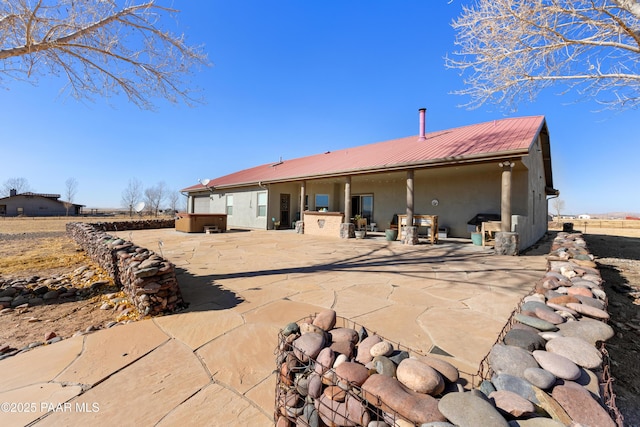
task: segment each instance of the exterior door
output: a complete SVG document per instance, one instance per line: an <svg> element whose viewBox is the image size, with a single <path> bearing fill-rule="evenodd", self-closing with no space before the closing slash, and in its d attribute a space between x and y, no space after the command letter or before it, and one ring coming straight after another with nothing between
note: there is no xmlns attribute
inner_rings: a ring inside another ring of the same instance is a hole
<svg viewBox="0 0 640 427"><path fill-rule="evenodd" d="M366 218L368 223L373 223L373 195L356 195L352 197L352 216L359 215L363 218Z"/></svg>
<svg viewBox="0 0 640 427"><path fill-rule="evenodd" d="M290 194L280 194L280 227L285 228L290 228Z"/></svg>

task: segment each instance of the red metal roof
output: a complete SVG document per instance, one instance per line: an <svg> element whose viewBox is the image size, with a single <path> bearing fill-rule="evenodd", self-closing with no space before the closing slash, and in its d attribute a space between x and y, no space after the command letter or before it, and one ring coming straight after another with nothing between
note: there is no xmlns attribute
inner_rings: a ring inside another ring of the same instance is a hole
<svg viewBox="0 0 640 427"><path fill-rule="evenodd" d="M209 182L208 187L225 187L277 182L399 169L411 166L424 166L466 162L498 157L502 155L525 155L545 123L543 115L530 117L510 118L428 133L425 140L419 140L419 136L413 136L344 149L257 166L214 179ZM182 190L187 191L200 190L204 188L200 183Z"/></svg>

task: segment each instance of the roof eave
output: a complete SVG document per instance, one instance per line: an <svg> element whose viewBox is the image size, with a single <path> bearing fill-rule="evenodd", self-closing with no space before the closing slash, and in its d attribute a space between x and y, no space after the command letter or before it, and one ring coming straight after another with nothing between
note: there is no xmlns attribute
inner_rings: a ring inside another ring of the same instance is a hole
<svg viewBox="0 0 640 427"><path fill-rule="evenodd" d="M284 178L256 181L239 182L225 185L215 185L215 188L220 190L233 188L258 186L268 184L276 184L286 182L342 177L368 174L372 173L391 172L420 168L433 167L443 167L474 163L484 163L520 157L528 154L528 149L518 149L493 153L489 155L485 154L435 159L426 161L406 163L393 165L384 165L375 167L345 170L326 173L292 176ZM195 188L189 187L181 191L190 193L206 192L205 187Z"/></svg>

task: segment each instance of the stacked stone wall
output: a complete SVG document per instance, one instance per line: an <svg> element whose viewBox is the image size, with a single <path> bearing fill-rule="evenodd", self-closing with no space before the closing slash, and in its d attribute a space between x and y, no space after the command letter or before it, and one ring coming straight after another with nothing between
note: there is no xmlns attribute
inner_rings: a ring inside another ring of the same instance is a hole
<svg viewBox="0 0 640 427"><path fill-rule="evenodd" d="M92 226L97 229L105 232L110 231L139 230L167 228L175 228L175 219L161 219L159 220L134 220L128 221L106 222L91 223Z"/></svg>
<svg viewBox="0 0 640 427"><path fill-rule="evenodd" d="M107 234L103 229L108 228L108 224L68 223L66 227L67 232L86 252L89 257L107 271L114 280L115 284L121 287L133 304L143 316L170 313L185 306L176 277L174 265L151 250L138 246L129 241ZM137 224L133 225L137 230L152 225L145 221L146 224ZM123 223L117 223L118 230L124 230Z"/></svg>

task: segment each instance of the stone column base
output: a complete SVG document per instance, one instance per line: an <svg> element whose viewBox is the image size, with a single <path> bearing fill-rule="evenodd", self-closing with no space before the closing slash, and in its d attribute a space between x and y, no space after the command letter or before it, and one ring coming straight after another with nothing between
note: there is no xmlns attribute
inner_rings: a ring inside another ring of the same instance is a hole
<svg viewBox="0 0 640 427"><path fill-rule="evenodd" d="M355 238L355 225L351 223L341 223L340 226L340 238L346 239L347 238Z"/></svg>
<svg viewBox="0 0 640 427"><path fill-rule="evenodd" d="M296 221L295 226L295 230L297 234L304 234L304 221Z"/></svg>
<svg viewBox="0 0 640 427"><path fill-rule="evenodd" d="M418 232L418 227L412 226L410 227L405 227L404 229L405 231L404 236L402 239L403 244L410 245L416 245L419 243Z"/></svg>
<svg viewBox="0 0 640 427"><path fill-rule="evenodd" d="M495 251L497 255L511 255L513 256L518 255L519 239L518 233L512 232L496 232L495 237Z"/></svg>

